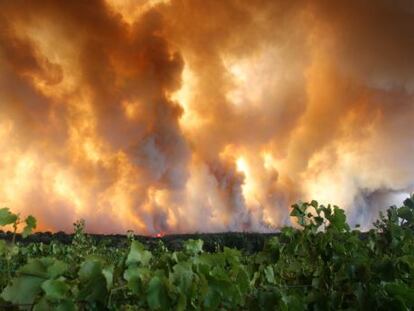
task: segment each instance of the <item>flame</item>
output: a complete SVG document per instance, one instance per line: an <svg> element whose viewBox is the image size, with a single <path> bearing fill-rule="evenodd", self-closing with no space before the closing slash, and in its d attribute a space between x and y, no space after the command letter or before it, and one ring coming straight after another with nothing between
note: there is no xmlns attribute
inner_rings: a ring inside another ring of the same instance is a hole
<svg viewBox="0 0 414 311"><path fill-rule="evenodd" d="M179 120L181 128L185 131L190 131L203 123L203 118L192 109L191 104L196 100L195 95L193 91L196 87L197 83L197 79L195 75L191 70L187 64L183 69L181 78L182 80L182 85L180 89L175 92L171 94L171 99L179 103L182 107L183 111L182 115Z"/></svg>
<svg viewBox="0 0 414 311"><path fill-rule="evenodd" d="M161 232L158 233L153 237L158 238L162 238L165 234Z"/></svg>
<svg viewBox="0 0 414 311"><path fill-rule="evenodd" d="M143 0L145 1L140 0L136 1L137 0L105 0L108 6L113 10L121 15L124 21L130 25L132 24L150 9L160 4L169 3L169 0Z"/></svg>
<svg viewBox="0 0 414 311"><path fill-rule="evenodd" d="M248 163L246 162L245 158L241 157L239 157L236 162L237 171L242 173L244 176L244 181L242 186L243 194L246 200L249 205L253 204L258 201L256 201L256 196L258 192L256 188L255 182L253 178L251 170L249 167Z"/></svg>

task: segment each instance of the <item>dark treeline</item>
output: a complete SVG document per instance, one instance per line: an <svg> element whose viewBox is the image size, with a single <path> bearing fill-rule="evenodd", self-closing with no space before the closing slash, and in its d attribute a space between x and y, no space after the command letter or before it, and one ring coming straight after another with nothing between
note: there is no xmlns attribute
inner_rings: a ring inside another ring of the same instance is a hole
<svg viewBox="0 0 414 311"><path fill-rule="evenodd" d="M212 252L223 249L224 247L235 248L247 253L254 253L262 250L267 239L274 236L280 236L280 232L270 233L231 232L226 232L222 233L205 233L177 234L165 235L161 237L155 237L138 235L134 235L134 238L147 246L151 251L160 245L160 242L171 251L182 250L184 242L190 239L203 239L205 251ZM16 236L16 241L23 244L38 243L50 244L53 240L63 244L71 244L75 234L69 234L61 231L56 233L46 232L38 232L34 233L24 240L19 233ZM117 234L110 235L90 234L92 241L97 245L102 244L113 247L125 247L129 244L127 235ZM0 230L0 239L11 240L13 235L12 232L5 232ZM360 232L361 239L364 239L368 233L366 232Z"/></svg>

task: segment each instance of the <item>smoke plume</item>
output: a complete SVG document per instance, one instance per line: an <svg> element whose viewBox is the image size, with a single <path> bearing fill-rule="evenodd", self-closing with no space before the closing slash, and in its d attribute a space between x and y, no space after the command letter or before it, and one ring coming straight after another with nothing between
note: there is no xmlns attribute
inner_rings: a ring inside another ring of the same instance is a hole
<svg viewBox="0 0 414 311"><path fill-rule="evenodd" d="M411 1L360 1L296 0L292 1L240 0L218 1L183 0L0 1L0 203L24 214L31 213L39 219L41 230L69 230L76 219L85 218L89 231L102 233L134 230L138 233L213 231L238 230L265 231L289 224L289 205L300 199L335 203L346 209L352 223L368 228L381 208L397 203L414 188L414 132L411 128L414 123L414 6Z"/></svg>

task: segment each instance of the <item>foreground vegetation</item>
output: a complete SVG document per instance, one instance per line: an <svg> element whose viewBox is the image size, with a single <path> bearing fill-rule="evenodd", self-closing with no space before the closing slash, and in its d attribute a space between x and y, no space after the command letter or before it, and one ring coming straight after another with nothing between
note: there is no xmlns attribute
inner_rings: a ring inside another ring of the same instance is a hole
<svg viewBox="0 0 414 311"><path fill-rule="evenodd" d="M161 240L149 250L130 233L122 246L114 246L104 242L97 243L83 232L84 222L75 223L75 233L70 244L53 241L48 244L40 243L23 243L16 240L16 234L23 225L22 238L28 237L37 223L31 215L23 221L6 208L0 209L0 226L10 225L15 229L10 241L0 240L0 310L227 310L413 310L414 303L414 196L405 201L402 207L390 207L385 215L381 214L373 229L362 235L360 231L350 229L346 222L344 211L335 206L323 206L315 202L294 204L290 215L297 219L300 229L284 228L278 236L267 238L262 251L250 253L216 244L215 251L205 251L202 240L188 239L181 249L169 250Z"/></svg>

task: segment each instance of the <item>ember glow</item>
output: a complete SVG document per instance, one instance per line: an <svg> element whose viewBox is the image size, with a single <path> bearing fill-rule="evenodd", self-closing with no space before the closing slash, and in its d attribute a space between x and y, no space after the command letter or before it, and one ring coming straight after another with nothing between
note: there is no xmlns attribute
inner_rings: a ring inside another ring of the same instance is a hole
<svg viewBox="0 0 414 311"><path fill-rule="evenodd" d="M143 234L227 231L267 231L289 223L289 205L300 199L335 203L346 209L352 223L368 227L381 208L398 202L414 188L414 130L414 60L414 9L410 1L309 1L305 0L283 1L246 0L212 1L185 0L29 1L18 0L0 2L0 204L24 214L31 213L39 219L40 230L70 230L74 220L85 218L89 231L101 233L134 231Z"/></svg>
<svg viewBox="0 0 414 311"><path fill-rule="evenodd" d="M158 238L162 238L164 235L164 233L160 232L154 235L156 236L153 237Z"/></svg>

